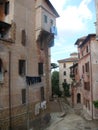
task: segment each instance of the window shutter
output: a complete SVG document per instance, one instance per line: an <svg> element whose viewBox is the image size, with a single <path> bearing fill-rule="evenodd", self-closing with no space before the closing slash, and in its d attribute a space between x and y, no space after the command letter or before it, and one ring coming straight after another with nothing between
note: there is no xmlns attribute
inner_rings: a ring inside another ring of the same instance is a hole
<svg viewBox="0 0 98 130"><path fill-rule="evenodd" d="M38 63L38 71L39 75L43 75L43 63Z"/></svg>
<svg viewBox="0 0 98 130"><path fill-rule="evenodd" d="M24 45L25 47L26 43L26 34L25 30L22 30L21 35L21 41L22 45Z"/></svg>
<svg viewBox="0 0 98 130"><path fill-rule="evenodd" d="M26 89L22 89L22 104L26 103Z"/></svg>
<svg viewBox="0 0 98 130"><path fill-rule="evenodd" d="M19 75L24 76L25 74L25 68L26 68L25 64L25 60L19 60Z"/></svg>
<svg viewBox="0 0 98 130"><path fill-rule="evenodd" d="M5 15L8 15L9 13L9 1L7 2L5 2Z"/></svg>

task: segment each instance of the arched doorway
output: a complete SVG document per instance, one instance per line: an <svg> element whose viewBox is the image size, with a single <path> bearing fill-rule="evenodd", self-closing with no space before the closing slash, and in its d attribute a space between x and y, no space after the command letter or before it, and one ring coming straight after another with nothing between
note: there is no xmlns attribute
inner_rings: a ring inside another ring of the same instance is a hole
<svg viewBox="0 0 98 130"><path fill-rule="evenodd" d="M81 103L81 94L79 92L77 95L77 103Z"/></svg>

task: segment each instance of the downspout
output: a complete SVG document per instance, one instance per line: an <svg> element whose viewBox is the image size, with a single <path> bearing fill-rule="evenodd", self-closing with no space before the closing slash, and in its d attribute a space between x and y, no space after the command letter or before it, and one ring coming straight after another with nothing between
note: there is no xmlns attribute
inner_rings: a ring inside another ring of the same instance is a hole
<svg viewBox="0 0 98 130"><path fill-rule="evenodd" d="M9 129L12 130L12 118L11 105L11 51L9 51Z"/></svg>
<svg viewBox="0 0 98 130"><path fill-rule="evenodd" d="M92 62L91 53L91 47L90 43L91 45L91 40L89 41L90 49L90 60L91 72L91 79L90 77L91 81L91 95L92 107L92 121L93 119L93 90L92 77L92 64L91 60Z"/></svg>

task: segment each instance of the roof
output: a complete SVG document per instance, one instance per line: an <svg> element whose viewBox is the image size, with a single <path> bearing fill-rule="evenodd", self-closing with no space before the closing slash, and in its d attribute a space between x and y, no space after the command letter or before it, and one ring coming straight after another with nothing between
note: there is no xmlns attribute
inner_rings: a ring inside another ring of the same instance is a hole
<svg viewBox="0 0 98 130"><path fill-rule="evenodd" d="M95 37L97 35L95 34L89 34L84 40L80 46L78 47L81 47L90 40L91 37Z"/></svg>
<svg viewBox="0 0 98 130"><path fill-rule="evenodd" d="M78 39L77 40L75 43L75 45L78 45L78 47L82 47L85 43L89 41L91 37L95 37L97 35L95 34L88 34L88 36L85 36ZM80 41L81 43L79 46Z"/></svg>
<svg viewBox="0 0 98 130"><path fill-rule="evenodd" d="M48 5L52 10L54 14L58 17L59 17L59 14L58 13L49 0L45 0Z"/></svg>
<svg viewBox="0 0 98 130"><path fill-rule="evenodd" d="M69 57L71 58L61 59L63 60L58 60L59 63L70 62L78 61L78 58L76 57Z"/></svg>
<svg viewBox="0 0 98 130"><path fill-rule="evenodd" d="M81 42L85 40L86 36L82 37L78 39L77 40L75 43L75 45L77 45Z"/></svg>
<svg viewBox="0 0 98 130"><path fill-rule="evenodd" d="M73 64L70 68L71 70L71 68L75 68L77 65L78 67L78 63Z"/></svg>
<svg viewBox="0 0 98 130"><path fill-rule="evenodd" d="M69 55L78 55L78 53L76 52L74 52Z"/></svg>

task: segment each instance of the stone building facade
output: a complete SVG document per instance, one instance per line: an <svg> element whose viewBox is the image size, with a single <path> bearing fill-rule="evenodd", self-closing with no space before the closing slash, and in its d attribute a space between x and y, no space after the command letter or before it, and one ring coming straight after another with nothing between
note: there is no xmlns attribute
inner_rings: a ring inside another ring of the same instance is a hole
<svg viewBox="0 0 98 130"><path fill-rule="evenodd" d="M76 63L70 67L70 77L72 78L71 89L71 102L70 103L72 107L76 108L77 106L81 106L82 108L83 102L83 89L81 83L79 72L79 67L78 62Z"/></svg>
<svg viewBox="0 0 98 130"><path fill-rule="evenodd" d="M70 67L75 63L78 61L78 57L77 53L73 53L69 55L71 56L70 57L65 59L58 60L59 66L59 86L61 91L63 91L63 89L62 85L65 81L67 84L71 84L72 80L70 77Z"/></svg>
<svg viewBox="0 0 98 130"><path fill-rule="evenodd" d="M97 89L98 84L97 80L98 78L98 50L97 52L98 45L96 39L96 35L94 34L89 34L88 36L78 39L75 44L78 46L79 60L78 64L79 70L79 75L81 83L82 91L83 89L82 93L83 103L83 108L84 112L85 112L93 119L98 119L98 109L96 109L93 102L97 100L98 100L98 87Z"/></svg>
<svg viewBox="0 0 98 130"><path fill-rule="evenodd" d="M34 124L36 124L36 121L43 117L49 113L49 108L48 103L51 95L50 68L50 49L54 44L54 36L56 33L56 18L60 16L58 14L52 5L48 0L0 0L0 130L6 130L10 129L10 130L14 129L14 130L34 128ZM48 121L43 119L44 123Z"/></svg>

